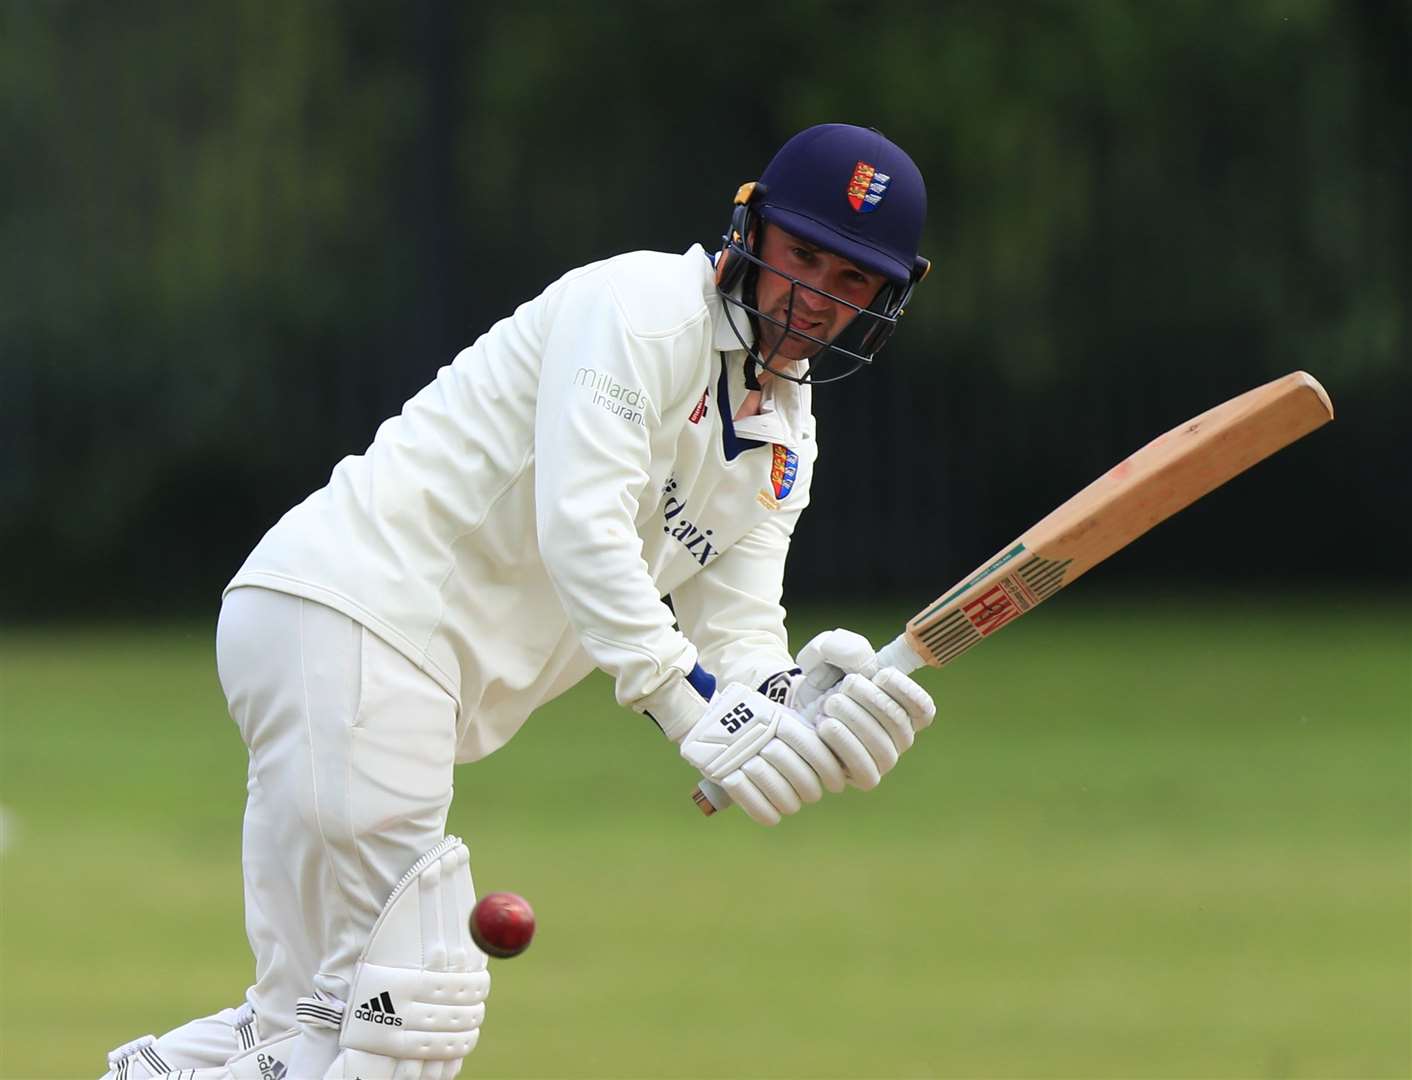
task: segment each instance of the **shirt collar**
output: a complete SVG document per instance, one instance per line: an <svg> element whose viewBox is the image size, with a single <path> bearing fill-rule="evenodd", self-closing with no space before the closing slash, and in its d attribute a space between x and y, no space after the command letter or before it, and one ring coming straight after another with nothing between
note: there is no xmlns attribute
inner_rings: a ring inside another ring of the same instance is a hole
<svg viewBox="0 0 1412 1080"><path fill-rule="evenodd" d="M761 397L759 414L734 421L734 433L738 438L765 443L778 443L797 451L810 426L812 398L812 386L787 380L771 379L766 384ZM745 397L744 373L745 351L721 353L731 400L721 405L734 411Z"/></svg>

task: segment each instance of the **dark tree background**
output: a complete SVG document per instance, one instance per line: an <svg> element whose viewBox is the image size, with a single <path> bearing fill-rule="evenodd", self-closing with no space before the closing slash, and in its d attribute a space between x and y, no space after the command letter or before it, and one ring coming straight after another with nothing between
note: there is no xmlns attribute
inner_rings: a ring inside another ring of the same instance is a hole
<svg viewBox="0 0 1412 1080"><path fill-rule="evenodd" d="M1412 15L1403 0L1103 0L865 5L784 0L741 8L645 0L636 3L80 2L4 0L0 31L0 615L28 618L77 613L213 608L218 591L259 535L477 334L570 267L629 248L680 249L719 238L733 193L795 129L831 119L877 125L914 154L929 182L931 275L876 369L815 394L823 448L815 498L790 563L792 597L934 592L1150 437L1222 399L1300 366L1325 381L1340 419L1115 559L1108 580L1183 584L1200 580L1407 581L1409 351Z"/></svg>

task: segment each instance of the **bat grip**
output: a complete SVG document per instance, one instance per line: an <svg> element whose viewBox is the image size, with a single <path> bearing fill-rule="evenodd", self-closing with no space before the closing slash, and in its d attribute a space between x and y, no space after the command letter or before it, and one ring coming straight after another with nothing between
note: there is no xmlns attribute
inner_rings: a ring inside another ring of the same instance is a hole
<svg viewBox="0 0 1412 1080"><path fill-rule="evenodd" d="M897 637L877 652L877 668L893 667L907 674L925 665L924 661L910 646L904 634ZM704 815L710 816L733 805L733 800L720 786L709 780L702 779L693 793L693 799ZM824 688L815 688L818 692L811 702L799 711L802 717L812 724L825 698Z"/></svg>
<svg viewBox="0 0 1412 1080"><path fill-rule="evenodd" d="M879 669L890 667L896 668L904 674L908 674L926 665L925 661L911 646L905 634L901 634L877 652L877 665Z"/></svg>

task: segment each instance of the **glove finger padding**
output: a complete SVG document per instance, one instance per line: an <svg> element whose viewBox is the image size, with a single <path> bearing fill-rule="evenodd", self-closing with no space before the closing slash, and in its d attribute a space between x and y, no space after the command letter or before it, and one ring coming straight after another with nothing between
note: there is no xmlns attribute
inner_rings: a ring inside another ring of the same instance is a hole
<svg viewBox="0 0 1412 1080"><path fill-rule="evenodd" d="M760 824L770 826L778 824L782 818L780 812L749 776L742 770L736 770L718 782L734 802L740 806L750 818Z"/></svg>
<svg viewBox="0 0 1412 1080"><path fill-rule="evenodd" d="M819 737L844 765L848 782L857 788L869 790L877 786L881 778L881 772L876 761L867 748L845 723L833 716L827 714L818 724L816 729Z"/></svg>
<svg viewBox="0 0 1412 1080"><path fill-rule="evenodd" d="M762 756L757 756L744 764L741 769L770 802L776 811L785 816L796 813L801 807L800 797L789 781L774 764Z"/></svg>
<svg viewBox="0 0 1412 1080"><path fill-rule="evenodd" d="M873 681L858 675L849 675L840 685L837 693L826 702L826 710L840 699L845 699L868 713L888 736L898 754L909 749L916 739L912 720L902 705ZM855 729L855 733L872 748L863 731ZM834 715L848 722L847 716L835 710Z"/></svg>
<svg viewBox="0 0 1412 1080"><path fill-rule="evenodd" d="M843 764L821 739L813 727L793 717L784 717L778 729L777 738L796 752L808 765L828 792L837 794L843 791L846 785L846 776Z"/></svg>
<svg viewBox="0 0 1412 1080"><path fill-rule="evenodd" d="M895 667L881 669L873 678L873 683L903 709L909 718L915 731L919 731L929 726L935 718L936 708L932 697L913 679Z"/></svg>
<svg viewBox="0 0 1412 1080"><path fill-rule="evenodd" d="M886 668L871 678L856 674L847 675L823 703L824 718L818 724L818 735L846 765L849 783L864 790L873 787L896 765L901 753L913 746L917 730L930 724L935 717L935 707L929 695L917 683L895 668Z"/></svg>
<svg viewBox="0 0 1412 1080"><path fill-rule="evenodd" d="M816 803L822 798L824 791L818 774L800 755L781 739L777 737L762 750L761 757L775 768L788 781L801 803Z"/></svg>
<svg viewBox="0 0 1412 1080"><path fill-rule="evenodd" d="M840 693L832 696L825 703L826 719L831 719L843 724L862 745L876 766L879 775L884 775L895 766L900 755L894 741L885 727L874 715L846 694Z"/></svg>

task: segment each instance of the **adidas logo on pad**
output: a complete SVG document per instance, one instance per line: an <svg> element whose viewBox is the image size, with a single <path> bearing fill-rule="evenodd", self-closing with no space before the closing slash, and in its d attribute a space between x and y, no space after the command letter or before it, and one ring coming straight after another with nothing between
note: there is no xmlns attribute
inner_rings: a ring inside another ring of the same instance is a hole
<svg viewBox="0 0 1412 1080"><path fill-rule="evenodd" d="M379 994L355 1010L354 1016L357 1019L388 1026L402 1026L403 1022L401 1018L396 1015L390 995L386 990Z"/></svg>
<svg viewBox="0 0 1412 1080"><path fill-rule="evenodd" d="M271 1055L262 1053L258 1055L257 1062L260 1072L261 1080L284 1080L287 1069L285 1064Z"/></svg>

